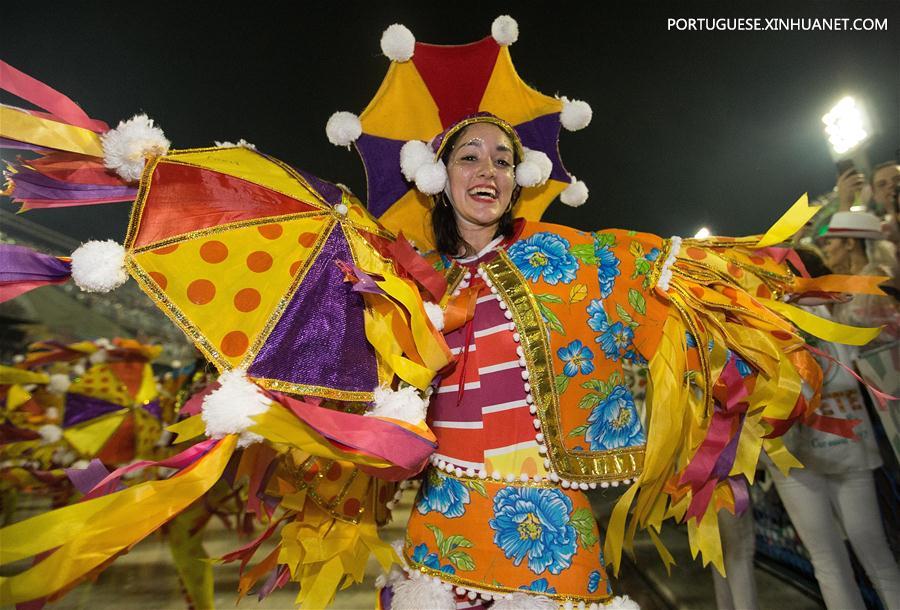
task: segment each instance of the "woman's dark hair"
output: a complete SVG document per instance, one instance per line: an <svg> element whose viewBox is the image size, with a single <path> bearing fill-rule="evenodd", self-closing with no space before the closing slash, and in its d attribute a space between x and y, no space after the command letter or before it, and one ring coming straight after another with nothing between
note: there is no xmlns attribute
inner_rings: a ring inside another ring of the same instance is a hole
<svg viewBox="0 0 900 610"><path fill-rule="evenodd" d="M828 267L820 250L814 247L806 245L802 245L795 248L796 253L811 277L813 278L831 274L832 270ZM795 272L799 275L799 271L788 259L788 263Z"/></svg>
<svg viewBox="0 0 900 610"><path fill-rule="evenodd" d="M432 197L434 204L431 214L431 225L435 240L437 251L450 256L459 256L461 251L468 256L476 253L471 245L463 239L459 232L452 206L444 191ZM512 209L517 201L522 187L516 185L512 193L510 205L500 218L494 238L501 235L507 238L513 236L513 218ZM462 128L452 135L448 141L441 156L445 164L449 166L449 159L457 141L466 128ZM513 163L517 164L521 161L516 153Z"/></svg>

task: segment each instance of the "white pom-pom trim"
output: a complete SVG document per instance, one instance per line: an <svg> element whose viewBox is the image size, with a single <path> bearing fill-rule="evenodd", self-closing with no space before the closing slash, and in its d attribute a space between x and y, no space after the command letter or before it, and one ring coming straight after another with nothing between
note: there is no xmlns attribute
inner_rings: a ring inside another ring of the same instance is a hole
<svg viewBox="0 0 900 610"><path fill-rule="evenodd" d="M434 195L443 191L446 185L448 178L446 167L442 160L426 163L419 167L415 174L415 180L416 188L421 192L425 194Z"/></svg>
<svg viewBox="0 0 900 610"><path fill-rule="evenodd" d="M674 263L682 245L682 238L678 236L672 236L670 240L670 247L668 256L663 263L657 283L657 287L664 292L668 291L670 282L672 278L673 274L671 267Z"/></svg>
<svg viewBox="0 0 900 610"><path fill-rule="evenodd" d="M407 181L413 182L417 171L424 165L434 161L434 153L425 142L417 140L412 140L407 142L401 147L400 156L400 161L401 171Z"/></svg>
<svg viewBox="0 0 900 610"><path fill-rule="evenodd" d="M421 577L398 582L394 585L391 606L392 610L456 610L456 602L452 589L448 590L440 580L426 577Z"/></svg>
<svg viewBox="0 0 900 610"><path fill-rule="evenodd" d="M69 377L65 374L58 373L50 375L47 388L50 392L58 394L64 394L69 388L71 384Z"/></svg>
<svg viewBox="0 0 900 610"><path fill-rule="evenodd" d="M441 331L444 327L444 312L440 305L427 301L424 304L425 311L429 319L436 330Z"/></svg>
<svg viewBox="0 0 900 610"><path fill-rule="evenodd" d="M52 444L59 441L62 437L63 432L60 426L53 424L47 424L40 427L37 431L40 435L42 444Z"/></svg>
<svg viewBox="0 0 900 610"><path fill-rule="evenodd" d="M603 610L640 610L640 606L626 595L621 596L617 596L612 599L609 604L602 606Z"/></svg>
<svg viewBox="0 0 900 610"><path fill-rule="evenodd" d="M72 253L71 269L73 281L83 290L87 292L109 292L127 281L128 275L124 267L125 250L123 246L112 240L98 241L86 242Z"/></svg>
<svg viewBox="0 0 900 610"><path fill-rule="evenodd" d="M492 24L491 30L492 36L499 45L504 46L508 46L513 44L518 40L519 33L518 25L515 19L508 15L503 15L497 17Z"/></svg>
<svg viewBox="0 0 900 610"><path fill-rule="evenodd" d="M536 595L532 595L516 592L507 597L500 598L494 601L492 608L494 610L558 610L559 604L545 596Z"/></svg>
<svg viewBox="0 0 900 610"><path fill-rule="evenodd" d="M206 425L206 434L212 438L221 438L228 434L240 434L238 446L244 447L262 440L261 436L247 431L254 423L250 416L261 414L268 410L271 401L246 376L246 371L242 369L235 369L224 373L217 379L220 387L205 397L202 404L202 418Z"/></svg>
<svg viewBox="0 0 900 610"><path fill-rule="evenodd" d="M560 200L565 204L571 207L577 207L583 204L587 201L589 193L588 189L585 183L572 176L572 183L564 189L560 195Z"/></svg>
<svg viewBox="0 0 900 610"><path fill-rule="evenodd" d="M147 156L164 155L169 150L170 143L160 128L155 126L153 121L144 114L140 114L119 123L117 127L105 133L101 137L105 166L113 170L126 181L133 182L140 180Z"/></svg>
<svg viewBox="0 0 900 610"><path fill-rule="evenodd" d="M393 24L386 29L382 35L380 43L382 51L390 60L398 62L406 62L413 56L415 47L415 38L411 31L405 26L401 24Z"/></svg>
<svg viewBox="0 0 900 610"><path fill-rule="evenodd" d="M387 387L379 387L374 390L374 406L364 414L370 416L376 416L402 420L413 424L417 424L425 419L427 407L427 402L422 399L414 387L408 386L395 391Z"/></svg>
<svg viewBox="0 0 900 610"><path fill-rule="evenodd" d="M362 128L360 120L358 116L352 113L344 111L339 111L331 115L326 125L326 134L330 142L337 146L344 146L349 147L353 142L359 138L362 133Z"/></svg>
<svg viewBox="0 0 900 610"><path fill-rule="evenodd" d="M255 145L246 141L246 140L242 138L236 143L228 141L215 141L214 143L216 147L221 148L233 148L237 147L246 148L250 150L257 150Z"/></svg>
<svg viewBox="0 0 900 610"><path fill-rule="evenodd" d="M560 121L563 127L569 131L576 131L585 128L590 124L592 117L592 110L589 104L581 100L570 100L564 96L560 98L563 103L563 108L560 115Z"/></svg>
<svg viewBox="0 0 900 610"><path fill-rule="evenodd" d="M92 365L102 364L108 361L108 351L105 349L100 349L88 355L88 363Z"/></svg>
<svg viewBox="0 0 900 610"><path fill-rule="evenodd" d="M516 177L516 182L519 186L528 187L544 185L549 178L552 171L552 162L548 156L541 151L525 148L525 152L524 159L517 165L515 173Z"/></svg>

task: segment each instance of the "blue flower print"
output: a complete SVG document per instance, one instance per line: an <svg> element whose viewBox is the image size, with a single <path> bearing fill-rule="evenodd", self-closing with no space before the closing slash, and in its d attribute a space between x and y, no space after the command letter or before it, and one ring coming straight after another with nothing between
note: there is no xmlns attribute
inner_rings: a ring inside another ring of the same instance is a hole
<svg viewBox="0 0 900 610"><path fill-rule="evenodd" d="M595 248L595 253L597 261L598 277L602 297L606 298L612 293L616 277L620 275L619 264L619 260L607 244L600 248Z"/></svg>
<svg viewBox="0 0 900 610"><path fill-rule="evenodd" d="M570 566L572 558L576 551L577 534L570 517L572 501L557 489L503 487L496 495L493 502L494 518L489 520L490 527L495 530L494 542L503 552L506 558L513 559L514 566L519 566L526 558L528 568L538 575L548 570L552 574L557 575Z"/></svg>
<svg viewBox="0 0 900 610"><path fill-rule="evenodd" d="M577 259L569 252L569 242L556 234L545 232L535 234L527 239L518 241L509 248L507 252L510 258L528 280L536 283L543 275L543 280L550 285L555 285L560 282L569 283L575 279L578 264Z"/></svg>
<svg viewBox="0 0 900 610"><path fill-rule="evenodd" d="M630 347L634 336L632 328L620 322L615 322L606 329L596 340L600 345L606 357L615 361L622 357Z"/></svg>
<svg viewBox="0 0 900 610"><path fill-rule="evenodd" d="M686 330L685 335L686 344L688 349L696 349L697 345L696 340L693 334Z"/></svg>
<svg viewBox="0 0 900 610"><path fill-rule="evenodd" d="M433 552L428 552L427 544L423 543L415 547L413 551L413 561L433 569L441 571L448 574L455 574L455 569L453 565L447 564L442 567L439 560L438 554Z"/></svg>
<svg viewBox="0 0 900 610"><path fill-rule="evenodd" d="M644 258L651 262L656 261L659 256L660 252L660 248L653 248L648 252L647 252Z"/></svg>
<svg viewBox="0 0 900 610"><path fill-rule="evenodd" d="M749 364L731 350L729 348L726 353L726 366L731 360L733 356L735 359L735 365L742 378L744 378L752 374L753 370Z"/></svg>
<svg viewBox="0 0 900 610"><path fill-rule="evenodd" d="M632 394L625 385L616 385L612 390L591 412L588 418L588 426L585 436L591 450L605 450L637 445L645 443L644 433L636 411Z"/></svg>
<svg viewBox="0 0 900 610"><path fill-rule="evenodd" d="M589 593L594 593L598 588L601 576L599 571L594 571L590 573L588 583L587 589Z"/></svg>
<svg viewBox="0 0 900 610"><path fill-rule="evenodd" d="M589 316L588 324L590 328L596 332L604 332L609 326L608 317L604 309L602 301L598 299L593 299L587 307L587 312Z"/></svg>
<svg viewBox="0 0 900 610"><path fill-rule="evenodd" d="M542 578L532 582L530 585L523 585L518 588L521 590L544 593L557 593L556 588L548 586L548 582L546 578Z"/></svg>
<svg viewBox="0 0 900 610"><path fill-rule="evenodd" d="M417 510L424 515L432 511L440 513L449 518L461 517L465 511L465 507L470 501L469 490L458 480L443 476L440 472L433 468L428 471L420 496L417 502Z"/></svg>
<svg viewBox="0 0 900 610"><path fill-rule="evenodd" d="M624 359L635 364L639 366L645 366L649 363L643 356L632 347L623 356Z"/></svg>
<svg viewBox="0 0 900 610"><path fill-rule="evenodd" d="M585 375L589 374L595 369L592 361L594 354L588 347L584 346L580 340L574 340L567 346L559 349L557 352L558 357L565 363L563 371L566 376L573 377L580 373Z"/></svg>

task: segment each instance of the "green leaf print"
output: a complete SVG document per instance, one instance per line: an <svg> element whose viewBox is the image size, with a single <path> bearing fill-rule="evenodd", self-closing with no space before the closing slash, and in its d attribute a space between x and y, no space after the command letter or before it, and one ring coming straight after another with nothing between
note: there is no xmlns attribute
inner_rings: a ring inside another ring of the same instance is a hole
<svg viewBox="0 0 900 610"><path fill-rule="evenodd" d="M594 520L590 511L586 508L579 508L573 512L571 523L578 535L579 544L586 549L597 543L598 537L594 529Z"/></svg>
<svg viewBox="0 0 900 610"><path fill-rule="evenodd" d="M468 488L474 491L483 497L487 497L487 494L484 485L481 481L473 480L464 480L464 485Z"/></svg>
<svg viewBox="0 0 900 610"><path fill-rule="evenodd" d="M638 324L630 315L620 304L616 304L616 309L617 313L622 321L626 324L633 328L637 328Z"/></svg>
<svg viewBox="0 0 900 610"><path fill-rule="evenodd" d="M540 294L533 294L538 301L543 302L562 304L564 302L562 298L556 295L546 293Z"/></svg>
<svg viewBox="0 0 900 610"><path fill-rule="evenodd" d="M609 233L595 233L595 248L612 247L616 247L616 239L614 235Z"/></svg>
<svg viewBox="0 0 900 610"><path fill-rule="evenodd" d="M599 404L603 400L603 396L595 393L589 393L584 396L579 402L578 407L582 409L592 409Z"/></svg>
<svg viewBox="0 0 900 610"><path fill-rule="evenodd" d="M476 566L474 561L470 555L464 551L455 551L445 557L457 570L468 571L474 570Z"/></svg>
<svg viewBox="0 0 900 610"><path fill-rule="evenodd" d="M575 437L582 436L588 428L588 425L582 425L578 426L569 432L568 436Z"/></svg>
<svg viewBox="0 0 900 610"><path fill-rule="evenodd" d="M564 393L567 390L570 378L564 374L558 374L555 378L557 393L560 394Z"/></svg>
<svg viewBox="0 0 900 610"><path fill-rule="evenodd" d="M444 547L444 535L442 531L436 526L432 524L426 524L426 527L434 533L435 537L436 545L438 548L441 555L444 555L443 549Z"/></svg>
<svg viewBox="0 0 900 610"><path fill-rule="evenodd" d="M559 319L544 303L539 301L538 303L539 309L550 329L559 333L560 334L565 335L564 329Z"/></svg>
<svg viewBox="0 0 900 610"><path fill-rule="evenodd" d="M635 310L642 315L646 315L646 302L644 296L634 288L630 288L628 296L629 302Z"/></svg>
<svg viewBox="0 0 900 610"><path fill-rule="evenodd" d="M470 548L474 545L472 542L463 536L459 535L452 535L444 539L444 543L447 551L441 554L447 556L458 548Z"/></svg>
<svg viewBox="0 0 900 610"><path fill-rule="evenodd" d="M570 249L570 253L586 265L596 265L597 261L595 253L595 244L579 244L574 246Z"/></svg>

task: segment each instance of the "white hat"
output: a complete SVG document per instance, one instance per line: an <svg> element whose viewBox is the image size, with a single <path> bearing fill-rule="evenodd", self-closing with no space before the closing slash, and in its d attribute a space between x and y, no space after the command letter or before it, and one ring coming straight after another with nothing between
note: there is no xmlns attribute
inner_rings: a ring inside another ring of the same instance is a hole
<svg viewBox="0 0 900 610"><path fill-rule="evenodd" d="M827 230L821 237L845 237L871 239L884 239L884 235L881 230L881 224L878 218L869 212L849 212L837 212L832 216Z"/></svg>

